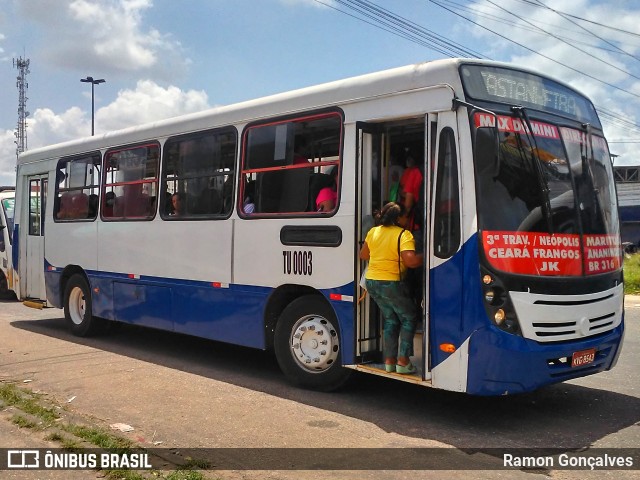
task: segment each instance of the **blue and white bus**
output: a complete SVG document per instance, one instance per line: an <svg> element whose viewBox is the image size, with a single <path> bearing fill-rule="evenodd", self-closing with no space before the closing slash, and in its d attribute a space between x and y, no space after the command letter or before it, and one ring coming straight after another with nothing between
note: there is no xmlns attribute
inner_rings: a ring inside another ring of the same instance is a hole
<svg viewBox="0 0 640 480"><path fill-rule="evenodd" d="M623 282L615 187L609 153L598 116L590 100L569 86L533 70L480 60L450 59L417 64L297 90L27 152L18 161L14 259L18 274L15 280L20 299L64 309L68 325L76 335L91 335L118 321L262 349L272 349L285 375L297 385L325 391L339 387L354 370L437 388L479 395L512 394L611 369L619 356L623 337ZM416 214L426 258L416 300L421 316L413 363L420 368L414 376L386 372L383 363L380 312L358 284L364 265L357 256L374 214L389 198L408 151L418 161L424 180ZM338 197L331 209L319 211L315 201L318 189L334 185ZM27 201L35 191L41 195L38 202Z"/></svg>

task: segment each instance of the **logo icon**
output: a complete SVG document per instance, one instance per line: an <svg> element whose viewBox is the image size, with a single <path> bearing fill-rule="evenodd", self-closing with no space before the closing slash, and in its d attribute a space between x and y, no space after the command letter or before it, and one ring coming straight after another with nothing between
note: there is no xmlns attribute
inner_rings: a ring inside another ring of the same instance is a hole
<svg viewBox="0 0 640 480"><path fill-rule="evenodd" d="M8 450L7 455L7 465L9 469L20 469L39 468L39 456L40 452L37 450Z"/></svg>

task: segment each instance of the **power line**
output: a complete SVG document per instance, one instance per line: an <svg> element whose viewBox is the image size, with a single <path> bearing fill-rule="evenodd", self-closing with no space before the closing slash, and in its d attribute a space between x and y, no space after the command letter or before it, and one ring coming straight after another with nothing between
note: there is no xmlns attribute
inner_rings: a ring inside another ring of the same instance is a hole
<svg viewBox="0 0 640 480"><path fill-rule="evenodd" d="M479 53L471 50L445 37L423 27L403 17L396 15L389 11L377 6L371 2L360 0L333 0L337 3L356 13L356 15L320 0L314 0L318 3L370 25L435 51L447 57L484 57Z"/></svg>
<svg viewBox="0 0 640 480"><path fill-rule="evenodd" d="M435 0L427 0L430 2L468 21L473 24L482 28L524 49L575 72L592 79L593 80L617 90L621 91L637 98L640 98L640 95L634 93L598 78L585 72L572 67L528 47L489 28L474 21L463 15L448 8Z"/></svg>
<svg viewBox="0 0 640 480"><path fill-rule="evenodd" d="M640 60L640 58L633 55L625 51L616 45L601 37L597 35L593 32L580 25L569 17L568 15L564 13L551 8L539 0L534 0L544 8L552 11L566 20L577 26L582 29L589 34L597 38L607 44L615 48L624 54L636 60Z"/></svg>
<svg viewBox="0 0 640 480"><path fill-rule="evenodd" d="M570 14L566 12L560 12L567 16L573 18L605 28L636 37L640 37L640 34L608 25L604 24L581 17L576 15ZM519 0L517 1L535 6L540 6L535 3L529 0Z"/></svg>
<svg viewBox="0 0 640 480"><path fill-rule="evenodd" d="M366 20L343 10L342 10L320 0L313 0L316 2L346 15L387 32L431 49L448 57L448 52L435 48L431 45L413 38L408 35L398 31L394 31Z"/></svg>
<svg viewBox="0 0 640 480"><path fill-rule="evenodd" d="M589 55L594 59L599 61L619 71L639 80L640 80L640 77L598 57L595 56L586 51L571 44L562 39L553 33L546 30L533 24L526 19L521 16L507 10L500 6L495 4L492 0L486 0L486 1L499 8L509 13L515 17L538 29L546 34L587 55Z"/></svg>
<svg viewBox="0 0 640 480"><path fill-rule="evenodd" d="M444 3L449 5L471 13L478 17L512 26L524 30L536 33L540 33L540 28L536 25L530 27L509 19L499 16L487 13L479 9L470 7L452 0L440 0ZM615 50L574 38L574 37L558 35L559 38L590 47L608 52L617 54L630 55L629 53L614 45ZM595 36L591 32L580 25L576 25L585 32L574 31L569 31L579 35L591 37ZM532 20L531 23L537 23ZM563 15L563 12L558 13Z"/></svg>

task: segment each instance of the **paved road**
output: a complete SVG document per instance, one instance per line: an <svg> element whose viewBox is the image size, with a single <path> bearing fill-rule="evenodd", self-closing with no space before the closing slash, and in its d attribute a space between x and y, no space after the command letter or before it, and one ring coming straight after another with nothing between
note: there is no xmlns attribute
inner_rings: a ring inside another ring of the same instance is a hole
<svg viewBox="0 0 640 480"><path fill-rule="evenodd" d="M450 447L465 455L464 461L482 463L487 459L480 455L467 455L480 448L559 448L615 447L634 448L640 446L640 340L640 297L627 297L627 334L620 362L613 371L545 388L531 394L494 398L480 398L432 390L360 374L341 392L326 394L305 391L287 385L273 357L266 353L147 329L126 326L108 336L86 339L71 336L65 328L61 310L31 310L16 302L0 303L0 380L15 381L50 396L74 413L89 415L100 424L124 423L135 427L127 436L143 445L171 448L202 447L361 447L382 448L413 447ZM308 472L302 478L386 479L443 478L443 471L366 471ZM53 446L0 420L0 448ZM286 470L273 472L238 470L208 473L211 478L236 479L300 479L300 473ZM552 471L553 479L640 478L639 471ZM542 478L542 474L500 470L446 472L449 478ZM0 471L0 478L96 478L94 472L29 472L15 473L11 477Z"/></svg>

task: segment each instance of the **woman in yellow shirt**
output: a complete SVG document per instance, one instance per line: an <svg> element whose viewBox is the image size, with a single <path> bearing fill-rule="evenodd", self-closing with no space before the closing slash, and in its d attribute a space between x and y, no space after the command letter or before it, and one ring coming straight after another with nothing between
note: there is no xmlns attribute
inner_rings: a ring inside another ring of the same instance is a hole
<svg viewBox="0 0 640 480"><path fill-rule="evenodd" d="M398 203L390 202L385 205L380 212L378 221L379 225L369 231L360 252L360 258L370 262L365 276L367 290L382 312L384 323L384 344L385 368L387 372L395 372L403 374L413 374L416 370L409 358L413 353L413 340L418 318L417 308L401 279L406 269L420 267L423 263L423 254L416 253L414 237L411 232L399 226L407 219L403 209Z"/></svg>

